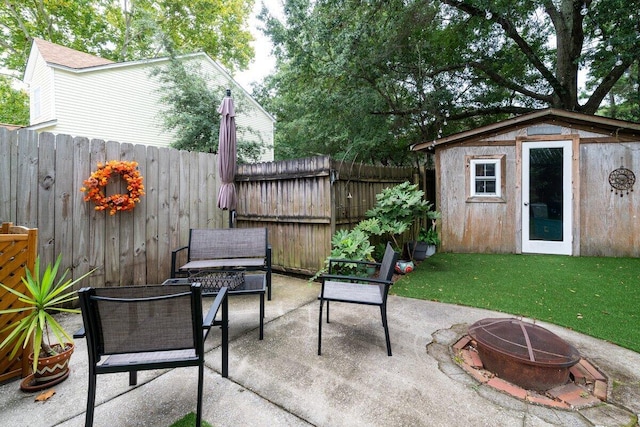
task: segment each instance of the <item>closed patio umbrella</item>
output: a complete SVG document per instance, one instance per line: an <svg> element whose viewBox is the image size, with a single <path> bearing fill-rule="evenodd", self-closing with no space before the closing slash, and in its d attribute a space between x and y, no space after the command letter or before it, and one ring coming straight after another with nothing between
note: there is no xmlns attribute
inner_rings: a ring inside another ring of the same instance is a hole
<svg viewBox="0 0 640 427"><path fill-rule="evenodd" d="M233 215L235 211L237 199L234 182L235 176L237 156L236 145L236 135L235 114L234 105L230 89L227 89L226 96L219 107L218 112L221 116L219 135L218 160L218 172L222 183L219 191L217 204L220 209L229 210L229 227L233 228Z"/></svg>

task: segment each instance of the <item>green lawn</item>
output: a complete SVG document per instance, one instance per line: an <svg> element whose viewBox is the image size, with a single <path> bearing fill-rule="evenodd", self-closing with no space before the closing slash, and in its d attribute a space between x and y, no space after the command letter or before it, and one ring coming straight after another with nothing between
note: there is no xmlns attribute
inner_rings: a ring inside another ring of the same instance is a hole
<svg viewBox="0 0 640 427"><path fill-rule="evenodd" d="M419 264L414 271L398 280L390 292L396 295L483 308L546 321L640 352L640 258L573 257L546 255L514 255L438 253Z"/></svg>

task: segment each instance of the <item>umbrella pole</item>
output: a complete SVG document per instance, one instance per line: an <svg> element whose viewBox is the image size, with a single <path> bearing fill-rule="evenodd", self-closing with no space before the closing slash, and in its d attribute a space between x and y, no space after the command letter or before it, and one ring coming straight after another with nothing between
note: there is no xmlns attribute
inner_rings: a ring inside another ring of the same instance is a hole
<svg viewBox="0 0 640 427"><path fill-rule="evenodd" d="M229 228L234 228L234 219L236 212L235 210L230 210L229 213Z"/></svg>

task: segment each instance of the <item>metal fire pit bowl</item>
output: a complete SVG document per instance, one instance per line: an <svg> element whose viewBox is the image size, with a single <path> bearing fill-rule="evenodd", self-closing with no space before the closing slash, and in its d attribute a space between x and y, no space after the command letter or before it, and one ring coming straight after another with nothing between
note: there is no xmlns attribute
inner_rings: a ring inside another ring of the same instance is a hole
<svg viewBox="0 0 640 427"><path fill-rule="evenodd" d="M553 333L539 326L512 318L488 318L480 320L469 327L468 332L471 338L475 340L480 358L485 368L503 379L526 389L544 391L567 383L569 379L569 368L576 364L580 359L580 354L575 348Z"/></svg>

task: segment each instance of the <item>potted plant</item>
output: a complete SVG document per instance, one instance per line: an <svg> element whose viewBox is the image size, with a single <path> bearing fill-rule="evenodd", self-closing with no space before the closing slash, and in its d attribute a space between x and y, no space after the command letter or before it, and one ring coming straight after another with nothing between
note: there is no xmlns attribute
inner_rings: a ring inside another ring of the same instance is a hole
<svg viewBox="0 0 640 427"><path fill-rule="evenodd" d="M74 349L72 337L52 315L61 312L80 313L77 309L67 308L62 306L78 298L73 286L93 272L93 270L74 280L65 279L70 270L65 271L61 278L56 282L56 277L61 261L61 254L52 267L49 263L41 276L40 271L40 258L36 258L33 273L27 267L26 276L21 278L27 289L25 295L0 283L5 290L17 296L22 304L18 307L12 307L0 310L0 314L28 312L27 316L3 329L3 333L9 331L8 335L0 344L0 348L14 346L9 357L13 358L21 348L25 348L32 342L33 350L31 357L33 373L22 381L21 388L25 390L39 390L58 383L68 377L68 361ZM47 367L47 362L53 363L52 367ZM52 334L56 341L52 340Z"/></svg>
<svg viewBox="0 0 640 427"><path fill-rule="evenodd" d="M436 211L430 210L427 214L427 218L431 222L429 228L422 227L419 232L417 241L409 243L408 247L413 259L422 260L434 254L438 245L440 244L440 239L436 230L436 225L437 221L440 217L440 213Z"/></svg>

